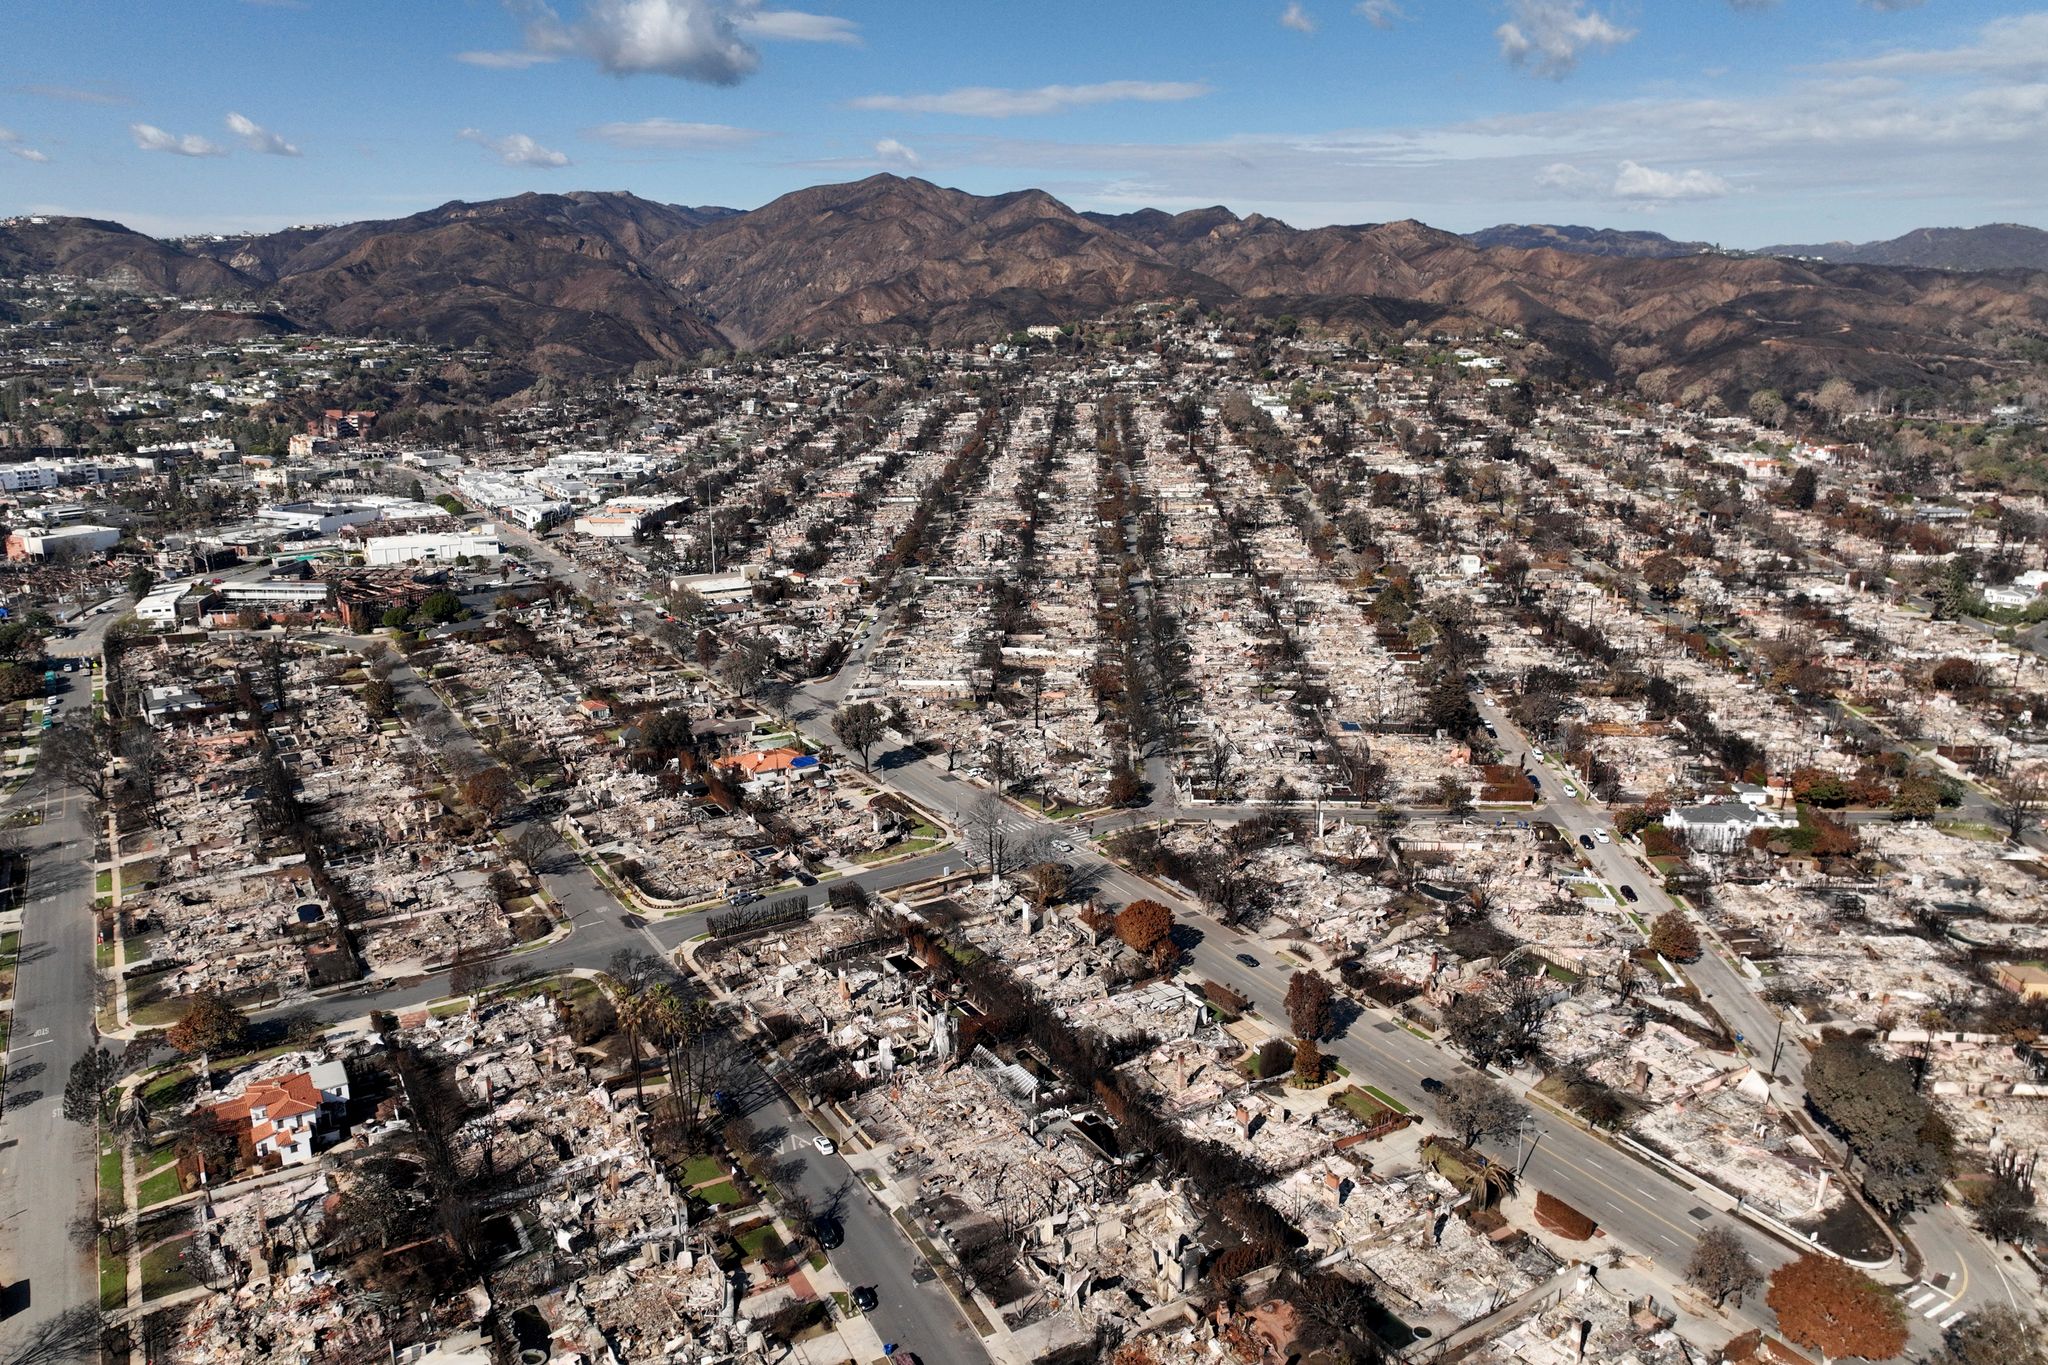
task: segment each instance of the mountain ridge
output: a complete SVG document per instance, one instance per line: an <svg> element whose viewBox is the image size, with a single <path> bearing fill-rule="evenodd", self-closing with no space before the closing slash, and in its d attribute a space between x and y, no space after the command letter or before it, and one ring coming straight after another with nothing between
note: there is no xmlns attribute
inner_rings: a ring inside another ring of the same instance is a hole
<svg viewBox="0 0 2048 1365"><path fill-rule="evenodd" d="M1981 274L1716 252L1662 255L1658 234L1504 225L1485 244L1411 220L1305 229L1217 206L1180 212L1080 213L1041 189L978 196L915 178L886 175L793 191L751 211L686 208L612 190L448 202L401 218L170 243L87 219L12 220L0 228L0 269L117 280L185 296L256 300L292 327L501 347L534 372L591 373L723 347L754 348L783 337L963 341L1162 299L1297 317L1378 332L1410 322L1453 329L1515 327L1590 376L1631 381L1653 373L1669 391L1736 395L1760 387L1809 388L1839 375L1862 385L1947 387L2001 371L2011 334L2048 334L2048 273Z"/></svg>

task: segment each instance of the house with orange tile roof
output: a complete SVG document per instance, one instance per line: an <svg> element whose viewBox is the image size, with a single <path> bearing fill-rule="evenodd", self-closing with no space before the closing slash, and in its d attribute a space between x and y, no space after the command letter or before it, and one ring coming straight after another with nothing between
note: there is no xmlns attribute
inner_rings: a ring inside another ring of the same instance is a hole
<svg viewBox="0 0 2048 1365"><path fill-rule="evenodd" d="M770 774L788 772L796 762L806 756L803 750L791 746L773 749L746 751L718 761L717 766L736 771L743 780L753 780Z"/></svg>
<svg viewBox="0 0 2048 1365"><path fill-rule="evenodd" d="M345 1113L350 1096L348 1075L342 1062L328 1060L304 1072L253 1082L241 1095L212 1107L216 1117L229 1126L245 1127L242 1139L256 1161L269 1166L302 1164L312 1159L316 1139L339 1123Z"/></svg>

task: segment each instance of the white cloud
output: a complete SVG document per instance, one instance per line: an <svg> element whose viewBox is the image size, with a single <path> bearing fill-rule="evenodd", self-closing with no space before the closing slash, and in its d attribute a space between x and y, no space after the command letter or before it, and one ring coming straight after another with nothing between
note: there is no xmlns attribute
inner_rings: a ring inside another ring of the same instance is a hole
<svg viewBox="0 0 2048 1365"><path fill-rule="evenodd" d="M227 155L224 148L197 134L173 134L153 125L138 122L128 125L135 144L140 150L190 157L212 157Z"/></svg>
<svg viewBox="0 0 2048 1365"><path fill-rule="evenodd" d="M1698 168L1676 172L1662 171L1631 161L1623 161L1619 167L1611 191L1618 198L1636 200L1685 200L1723 197L1731 192L1731 185L1720 175Z"/></svg>
<svg viewBox="0 0 2048 1365"><path fill-rule="evenodd" d="M1115 81L1086 85L1050 85L1026 90L989 87L964 87L941 93L918 95L872 95L855 98L850 104L861 109L996 118L1057 113L1075 108L1122 101L1173 102L1196 98L1209 93L1210 87L1203 83L1177 82Z"/></svg>
<svg viewBox="0 0 2048 1365"><path fill-rule="evenodd" d="M22 160L37 163L46 163L50 158L44 153L26 144L20 135L9 129L0 126L0 152L5 152Z"/></svg>
<svg viewBox="0 0 2048 1365"><path fill-rule="evenodd" d="M615 146L640 149L707 150L744 146L770 135L764 131L711 123L680 122L663 118L652 118L635 122L616 122L599 125L586 131L586 136Z"/></svg>
<svg viewBox="0 0 2048 1365"><path fill-rule="evenodd" d="M1543 77L1561 78L1575 68L1582 53L1590 49L1608 49L1632 40L1635 31L1619 26L1600 12L1587 9L1582 0L1509 0L1509 19L1494 31L1502 53L1513 65L1526 66Z"/></svg>
<svg viewBox="0 0 2048 1365"><path fill-rule="evenodd" d="M1700 168L1674 172L1660 170L1624 159L1611 176L1568 163L1554 163L1542 168L1534 178L1539 187L1569 196L1644 203L1720 198L1731 193L1733 188L1723 176Z"/></svg>
<svg viewBox="0 0 2048 1365"><path fill-rule="evenodd" d="M751 36L767 40L825 43L859 46L861 42L857 24L845 18L790 10L766 10L742 7L736 16L737 27Z"/></svg>
<svg viewBox="0 0 2048 1365"><path fill-rule="evenodd" d="M1354 8L1354 12L1374 27L1383 30L1391 28L1408 17L1395 0L1361 0Z"/></svg>
<svg viewBox="0 0 2048 1365"><path fill-rule="evenodd" d="M1975 41L1947 49L1897 50L1866 58L1830 62L1823 70L1840 74L1908 77L1939 75L1983 75L2041 79L2048 76L2048 13L2037 13L1990 20L1980 28Z"/></svg>
<svg viewBox="0 0 2048 1365"><path fill-rule="evenodd" d="M877 159L885 163L895 164L911 168L920 168L923 162L914 149L893 138L885 138L876 142L873 149Z"/></svg>
<svg viewBox="0 0 2048 1365"><path fill-rule="evenodd" d="M302 155L298 148L277 134L266 129L236 112L230 112L226 117L226 125L244 144L249 150L262 154L296 157Z"/></svg>
<svg viewBox="0 0 2048 1365"><path fill-rule="evenodd" d="M131 102L126 96L109 90L42 84L18 84L5 87L5 93L68 102L112 106Z"/></svg>
<svg viewBox="0 0 2048 1365"><path fill-rule="evenodd" d="M617 76L660 74L716 85L734 85L759 68L759 54L739 33L731 6L715 0L590 0L579 20L565 24L552 9L541 7L527 25L528 49L548 56L583 55L606 71Z"/></svg>
<svg viewBox="0 0 2048 1365"><path fill-rule="evenodd" d="M1317 21L1303 7L1299 0L1289 0L1279 19L1280 26L1305 34L1313 33L1318 29Z"/></svg>
<svg viewBox="0 0 2048 1365"><path fill-rule="evenodd" d="M1882 12L1898 12L1918 7L1924 0L1860 0L1861 4L1866 8Z"/></svg>
<svg viewBox="0 0 2048 1365"><path fill-rule="evenodd" d="M489 151L504 165L516 167L550 169L565 167L573 163L566 154L546 148L526 134L516 133L494 138L475 128L467 128L458 133L459 138L473 142Z"/></svg>
<svg viewBox="0 0 2048 1365"><path fill-rule="evenodd" d="M557 54L521 49L509 50L471 50L456 53L456 61L489 69L518 70L559 60Z"/></svg>
<svg viewBox="0 0 2048 1365"><path fill-rule="evenodd" d="M761 57L754 40L856 45L861 42L857 23L846 18L798 10L765 8L759 0L585 0L576 18L567 20L546 0L504 0L504 4L524 21L524 47L515 50L481 49L456 53L458 61L491 69L518 69L567 57L588 58L608 73L621 76L663 75L715 85L735 85L757 71Z"/></svg>

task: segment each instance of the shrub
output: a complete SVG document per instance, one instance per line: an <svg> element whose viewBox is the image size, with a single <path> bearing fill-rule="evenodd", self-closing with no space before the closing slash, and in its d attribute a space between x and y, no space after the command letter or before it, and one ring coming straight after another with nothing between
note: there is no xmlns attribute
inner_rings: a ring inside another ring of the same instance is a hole
<svg viewBox="0 0 2048 1365"><path fill-rule="evenodd" d="M1586 1240L1592 1237L1597 1227L1593 1220L1547 1192L1539 1191L1536 1200L1535 1215L1540 1226L1557 1236L1570 1240Z"/></svg>

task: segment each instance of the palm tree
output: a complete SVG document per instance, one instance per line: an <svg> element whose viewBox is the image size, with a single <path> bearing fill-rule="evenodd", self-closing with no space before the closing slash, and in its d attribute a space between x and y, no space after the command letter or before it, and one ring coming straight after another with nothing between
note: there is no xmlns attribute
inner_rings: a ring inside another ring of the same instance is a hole
<svg viewBox="0 0 2048 1365"><path fill-rule="evenodd" d="M666 985L659 984L636 990L632 984L608 972L599 972L596 979L611 1001L621 1030L628 1044L630 1065L635 1085L636 1103L644 1104L644 1077L641 1065L641 1045L644 1040L661 1038L672 1027L680 1011L674 995Z"/></svg>

